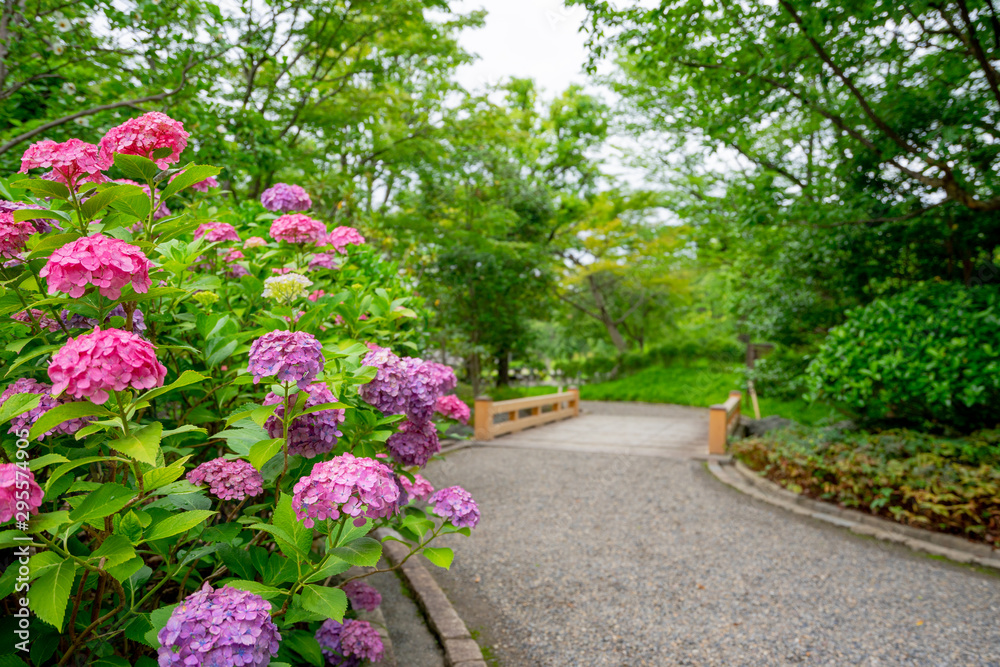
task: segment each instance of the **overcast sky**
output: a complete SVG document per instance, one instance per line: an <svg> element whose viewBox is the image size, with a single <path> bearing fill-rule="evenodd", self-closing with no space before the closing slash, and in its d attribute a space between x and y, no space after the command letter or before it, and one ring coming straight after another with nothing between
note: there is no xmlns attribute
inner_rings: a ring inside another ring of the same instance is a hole
<svg viewBox="0 0 1000 667"><path fill-rule="evenodd" d="M470 91L512 76L532 78L543 88L546 97L551 98L572 83L586 83L583 67L586 60L585 35L578 30L587 12L581 7L565 8L561 0L463 0L452 4L453 10L463 13L482 8L488 11L485 28L467 31L459 38L463 47L481 57L476 63L458 70L458 80Z"/></svg>

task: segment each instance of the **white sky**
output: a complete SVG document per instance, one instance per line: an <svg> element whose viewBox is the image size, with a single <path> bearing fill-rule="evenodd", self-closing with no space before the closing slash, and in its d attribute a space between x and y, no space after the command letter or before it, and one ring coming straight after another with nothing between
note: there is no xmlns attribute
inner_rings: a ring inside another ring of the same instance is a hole
<svg viewBox="0 0 1000 667"><path fill-rule="evenodd" d="M545 97L551 98L573 83L584 84L587 78L583 70L587 57L585 34L578 31L587 12L580 6L566 8L561 0L461 0L451 5L454 11L462 13L484 8L488 13L485 27L478 30L468 30L460 38L461 45L468 51L479 54L480 60L459 70L457 76L460 83L470 91L512 76L532 78L543 88Z"/></svg>

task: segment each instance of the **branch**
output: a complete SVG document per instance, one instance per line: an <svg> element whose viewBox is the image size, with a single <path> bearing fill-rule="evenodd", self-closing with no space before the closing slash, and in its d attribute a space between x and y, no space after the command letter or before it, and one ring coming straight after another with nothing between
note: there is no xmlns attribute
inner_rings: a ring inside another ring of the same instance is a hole
<svg viewBox="0 0 1000 667"><path fill-rule="evenodd" d="M68 115L48 122L13 138L0 147L0 154L4 154L15 146L50 129L82 117L93 115L105 111L128 106L133 106L148 102L161 100L176 94L184 88L187 82L187 73L195 64L189 63L181 73L181 80L178 86L172 90L131 100L123 101L102 105Z"/></svg>
<svg viewBox="0 0 1000 667"><path fill-rule="evenodd" d="M1000 103L1000 78L987 57L977 36L975 26L970 17L966 2L965 0L957 0L961 16L966 26L968 37L967 43L973 54L983 70L996 100Z"/></svg>
<svg viewBox="0 0 1000 667"><path fill-rule="evenodd" d="M558 298L591 317L599 321L604 321L601 316L586 308L576 303L570 299L566 297L561 294L557 294Z"/></svg>

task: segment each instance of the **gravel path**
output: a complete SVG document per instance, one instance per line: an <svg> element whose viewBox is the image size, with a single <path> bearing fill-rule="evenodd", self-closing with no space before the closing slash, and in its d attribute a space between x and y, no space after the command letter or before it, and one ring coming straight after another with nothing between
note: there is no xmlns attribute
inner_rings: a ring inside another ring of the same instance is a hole
<svg viewBox="0 0 1000 667"><path fill-rule="evenodd" d="M697 462L672 459L493 447L461 450L429 465L426 475L437 487L460 483L479 501L483 519L470 538L449 535L445 543L457 550L451 571L432 570L469 626L502 666L777 665L1000 665L1000 578L915 554L903 548L857 536L752 500L714 480Z"/></svg>

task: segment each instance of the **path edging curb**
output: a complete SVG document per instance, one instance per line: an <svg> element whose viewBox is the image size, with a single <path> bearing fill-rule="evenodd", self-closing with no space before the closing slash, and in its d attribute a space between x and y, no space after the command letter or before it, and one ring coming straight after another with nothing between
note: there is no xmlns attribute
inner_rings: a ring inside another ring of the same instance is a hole
<svg viewBox="0 0 1000 667"><path fill-rule="evenodd" d="M430 628L438 638L443 648L447 667L487 667L479 646L443 591L426 568L414 557L401 564L398 570L415 596L418 604L426 615ZM385 540L393 534L384 529L379 529L374 533L383 545L383 556L394 566L398 565L410 552L403 544L391 539Z"/></svg>
<svg viewBox="0 0 1000 667"><path fill-rule="evenodd" d="M971 564L1000 570L1000 555L988 546L972 543L958 537L903 525L858 511L842 508L835 505L796 494L759 475L737 460L730 464L724 461L710 461L707 466L710 472L720 481L746 494L797 514L819 520L849 530L854 533L900 544L915 550L946 558L960 563Z"/></svg>

